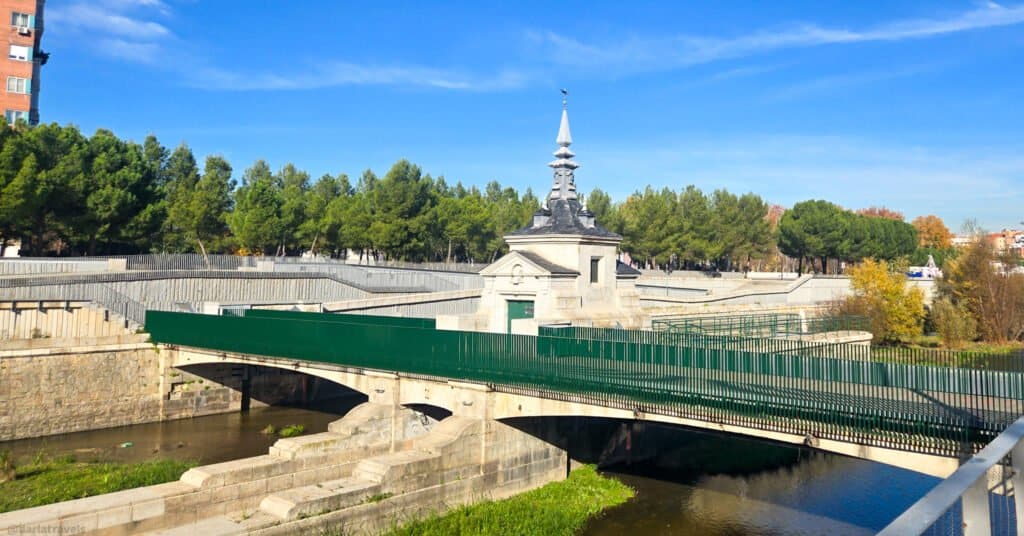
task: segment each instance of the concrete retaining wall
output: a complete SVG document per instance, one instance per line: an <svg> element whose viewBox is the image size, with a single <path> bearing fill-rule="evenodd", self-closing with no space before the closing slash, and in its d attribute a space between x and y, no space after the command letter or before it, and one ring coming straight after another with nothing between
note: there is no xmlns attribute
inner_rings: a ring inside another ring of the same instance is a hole
<svg viewBox="0 0 1024 536"><path fill-rule="evenodd" d="M85 302L46 301L42 302L9 302L0 302L0 341L16 339L58 339L92 337L105 337L128 334L131 332L126 328L122 318L110 314L102 309L89 307ZM0 349L4 347L0 342Z"/></svg>

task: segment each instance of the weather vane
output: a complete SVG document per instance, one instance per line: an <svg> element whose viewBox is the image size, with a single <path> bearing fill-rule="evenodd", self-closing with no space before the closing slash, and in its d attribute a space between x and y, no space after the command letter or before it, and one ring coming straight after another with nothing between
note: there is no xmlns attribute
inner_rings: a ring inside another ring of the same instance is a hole
<svg viewBox="0 0 1024 536"><path fill-rule="evenodd" d="M564 88L561 89L563 107L567 107L567 102L568 90Z"/></svg>

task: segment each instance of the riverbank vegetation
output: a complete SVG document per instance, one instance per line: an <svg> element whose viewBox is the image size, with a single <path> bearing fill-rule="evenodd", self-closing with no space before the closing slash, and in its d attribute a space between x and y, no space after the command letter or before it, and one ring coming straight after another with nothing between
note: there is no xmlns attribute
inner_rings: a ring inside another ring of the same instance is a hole
<svg viewBox="0 0 1024 536"><path fill-rule="evenodd" d="M565 536L576 534L588 520L606 509L623 503L633 497L634 491L620 481L600 475L593 466L583 466L571 472L566 480L548 484L540 488L501 501L489 501L461 507L451 511L393 529L387 536L445 536L455 534L470 534L484 536L526 535Z"/></svg>
<svg viewBox="0 0 1024 536"><path fill-rule="evenodd" d="M197 464L175 460L158 460L127 464L95 462L78 462L72 456L52 457L41 454L30 462L14 468L15 479L0 483L0 513L76 499L177 480L187 470Z"/></svg>
<svg viewBox="0 0 1024 536"><path fill-rule="evenodd" d="M1000 258L989 242L979 237L944 265L944 276L937 280L935 297L926 308L922 291L908 283L902 266L869 259L848 270L854 294L833 304L832 313L838 315L855 315L867 317L876 344L897 345L911 351L935 349L959 350L965 360L972 361L992 357L1024 357L1024 274L1010 271L1004 267L1013 266L1012 259ZM953 355L944 357L945 361L958 362Z"/></svg>

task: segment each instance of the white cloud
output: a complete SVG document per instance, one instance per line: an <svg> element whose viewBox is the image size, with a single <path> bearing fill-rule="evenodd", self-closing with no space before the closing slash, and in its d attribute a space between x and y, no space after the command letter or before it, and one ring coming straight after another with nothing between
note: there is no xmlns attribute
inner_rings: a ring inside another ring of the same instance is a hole
<svg viewBox="0 0 1024 536"><path fill-rule="evenodd" d="M212 67L199 69L190 81L196 87L226 90L296 90L359 85L385 85L435 88L468 91L491 91L519 87L527 81L527 75L516 71L502 71L492 74L468 74L455 71L418 66L391 65L387 66L365 65L336 61L315 68L284 74L248 73Z"/></svg>
<svg viewBox="0 0 1024 536"><path fill-rule="evenodd" d="M138 63L156 63L161 53L161 49L160 45L153 43L140 42L114 38L106 38L98 40L97 47L103 50L105 54L111 57Z"/></svg>
<svg viewBox="0 0 1024 536"><path fill-rule="evenodd" d="M941 64L932 64L902 67L904 68L861 72L844 73L819 77L794 84L767 93L767 100L786 100L802 98L817 93L832 93L838 90L844 90L876 83L917 76L940 70Z"/></svg>
<svg viewBox="0 0 1024 536"><path fill-rule="evenodd" d="M613 44L587 43L550 32L529 32L528 38L547 47L546 55L556 63L587 69L599 69L607 73L627 74L638 71L671 69L742 57L789 48L800 48L834 44L919 39L960 32L1024 23L1024 5L1005 7L992 2L973 9L944 18L915 19L889 22L860 30L841 28L827 28L812 24L802 24L783 29L761 31L730 38L722 38L681 35L654 37L632 37Z"/></svg>
<svg viewBox="0 0 1024 536"><path fill-rule="evenodd" d="M170 8L160 0L96 0L90 4L81 1L53 8L47 13L47 22L51 32L76 40L97 54L115 59L134 63L155 64L163 53L163 43L174 39L174 34L168 27L147 17L154 11L166 16L170 14Z"/></svg>
<svg viewBox="0 0 1024 536"><path fill-rule="evenodd" d="M103 34L111 34L121 37L144 40L168 37L172 35L168 28L159 23L118 12L113 6L105 6L101 4L89 5L82 2L60 8L52 9L47 16L47 22L59 30L86 30L97 31Z"/></svg>

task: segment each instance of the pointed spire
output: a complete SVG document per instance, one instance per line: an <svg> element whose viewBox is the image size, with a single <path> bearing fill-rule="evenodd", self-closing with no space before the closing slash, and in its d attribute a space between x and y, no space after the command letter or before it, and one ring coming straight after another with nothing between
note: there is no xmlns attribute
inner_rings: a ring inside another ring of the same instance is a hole
<svg viewBox="0 0 1024 536"><path fill-rule="evenodd" d="M554 182L548 199L577 199L574 177L574 170L579 167L578 163L571 159L576 155L568 148L572 143L567 110L567 90L562 89L563 101L563 108L559 130L556 142L560 147L554 154L557 159L547 165L554 169Z"/></svg>
<svg viewBox="0 0 1024 536"><path fill-rule="evenodd" d="M572 144L572 140L569 125L567 109L563 108L560 126L557 138L556 143L562 147L568 147Z"/></svg>

